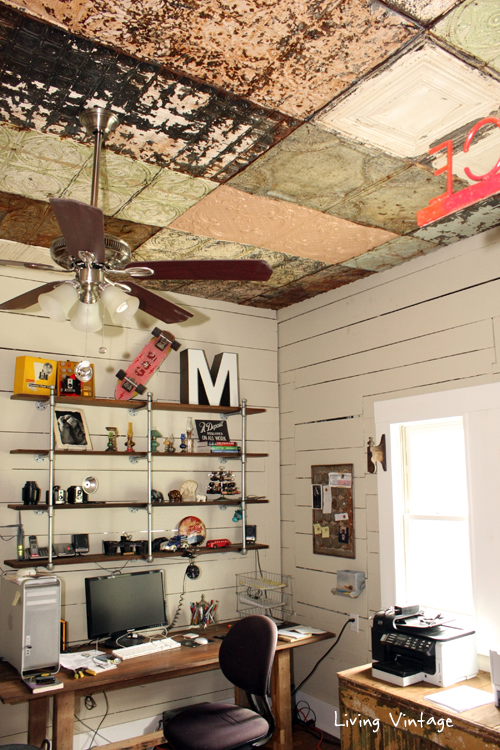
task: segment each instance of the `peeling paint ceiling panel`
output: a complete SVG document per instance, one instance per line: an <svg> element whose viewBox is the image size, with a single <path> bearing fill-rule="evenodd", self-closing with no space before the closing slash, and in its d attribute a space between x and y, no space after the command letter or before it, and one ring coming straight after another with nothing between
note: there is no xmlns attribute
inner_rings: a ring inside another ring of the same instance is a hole
<svg viewBox="0 0 500 750"><path fill-rule="evenodd" d="M239 0L229 6L217 0L131 2L127 0L0 0L0 253L3 258L47 260L49 245L61 233L48 201L53 194L90 201L92 150L77 116L87 106L107 106L119 116L119 126L107 139L102 156L98 203L104 209L106 230L130 243L136 260L177 259L264 259L274 270L267 282L241 282L144 280L145 287L276 310L392 267L460 239L500 224L499 195L421 229L416 226L416 212L446 190L446 173L432 174L445 166L443 151L431 157L427 150L447 139L453 142L454 192L471 182L464 169L480 174L492 168L500 156L500 129L493 124L479 130L468 153L462 153L466 134L477 119L499 111L500 90L497 0L327 0L319 4L303 0Z"/></svg>
<svg viewBox="0 0 500 750"><path fill-rule="evenodd" d="M149 0L136 4L123 0L53 0L47 3L36 0L11 0L10 5L27 10L48 23L57 23L72 33L105 43L141 59L153 60L268 107L278 109L300 119L314 112L372 67L386 59L404 43L418 32L418 28L405 18L370 0L351 0L347 3L336 0L314 3L303 0L238 0L230 6L215 0L193 0L188 3Z"/></svg>

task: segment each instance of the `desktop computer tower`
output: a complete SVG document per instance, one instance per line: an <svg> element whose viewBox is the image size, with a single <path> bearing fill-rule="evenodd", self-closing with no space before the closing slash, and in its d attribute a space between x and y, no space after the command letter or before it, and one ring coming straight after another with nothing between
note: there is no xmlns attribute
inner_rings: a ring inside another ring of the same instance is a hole
<svg viewBox="0 0 500 750"><path fill-rule="evenodd" d="M55 575L45 575L36 577L2 578L0 586L0 655L20 672L22 678L42 672L56 673L59 668L61 604L60 581Z"/></svg>

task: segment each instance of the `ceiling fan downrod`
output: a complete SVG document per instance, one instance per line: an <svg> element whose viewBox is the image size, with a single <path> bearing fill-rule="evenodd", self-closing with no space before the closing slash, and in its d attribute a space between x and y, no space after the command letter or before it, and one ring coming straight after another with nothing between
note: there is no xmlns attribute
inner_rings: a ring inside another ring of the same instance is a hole
<svg viewBox="0 0 500 750"><path fill-rule="evenodd" d="M94 136L94 147L92 177L91 192L91 205L97 207L98 203L100 168L101 149L105 139L112 132L119 122L119 118L112 111L99 107L95 107L87 109L80 113L79 118L80 122L85 129L88 137Z"/></svg>

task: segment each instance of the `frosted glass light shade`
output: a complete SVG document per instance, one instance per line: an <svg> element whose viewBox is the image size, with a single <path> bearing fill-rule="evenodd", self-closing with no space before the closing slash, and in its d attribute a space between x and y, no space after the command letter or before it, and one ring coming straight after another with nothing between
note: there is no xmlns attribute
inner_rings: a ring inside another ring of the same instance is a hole
<svg viewBox="0 0 500 750"><path fill-rule="evenodd" d="M139 306L139 300L138 298L125 293L120 289L110 285L105 288L101 294L101 298L114 323L122 323L131 318L136 312Z"/></svg>
<svg viewBox="0 0 500 750"><path fill-rule="evenodd" d="M95 332L101 329L102 323L100 312L100 306L98 302L87 304L79 301L75 313L71 321L71 326L77 330L85 332Z"/></svg>
<svg viewBox="0 0 500 750"><path fill-rule="evenodd" d="M78 293L74 286L66 283L63 283L56 287L50 292L42 294L38 297L38 302L43 311L53 320L59 322L63 322L67 319L69 312L78 299Z"/></svg>

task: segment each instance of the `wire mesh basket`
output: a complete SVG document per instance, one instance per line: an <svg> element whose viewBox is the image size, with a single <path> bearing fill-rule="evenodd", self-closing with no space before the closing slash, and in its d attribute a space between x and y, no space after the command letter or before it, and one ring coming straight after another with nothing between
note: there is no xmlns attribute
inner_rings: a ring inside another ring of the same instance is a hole
<svg viewBox="0 0 500 750"><path fill-rule="evenodd" d="M291 576L260 570L252 574L236 574L236 591L240 615L244 616L250 613L257 614L267 614L274 610L278 611L283 607L291 608Z"/></svg>
<svg viewBox="0 0 500 750"><path fill-rule="evenodd" d="M240 618L252 615L265 615L271 618L278 624L293 620L294 612L279 608L272 608L268 610L264 610L260 608L249 608L244 610L240 610L239 613Z"/></svg>
<svg viewBox="0 0 500 750"><path fill-rule="evenodd" d="M266 590L289 587L290 585L291 576L273 573L266 571L260 571L253 574L237 574L236 579L237 587L244 586L250 586L257 589Z"/></svg>

